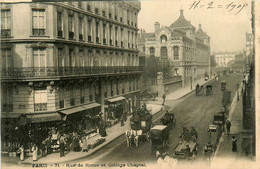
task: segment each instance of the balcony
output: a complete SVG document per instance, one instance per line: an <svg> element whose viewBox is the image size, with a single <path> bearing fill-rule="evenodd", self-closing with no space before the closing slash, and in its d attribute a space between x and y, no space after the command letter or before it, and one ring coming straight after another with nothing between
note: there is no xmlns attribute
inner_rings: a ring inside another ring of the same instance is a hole
<svg viewBox="0 0 260 169"><path fill-rule="evenodd" d="M79 40L83 41L83 34L79 34Z"/></svg>
<svg viewBox="0 0 260 169"><path fill-rule="evenodd" d="M113 42L111 38L110 40L110 46L114 45L113 44Z"/></svg>
<svg viewBox="0 0 260 169"><path fill-rule="evenodd" d="M69 39L74 39L74 32L69 32Z"/></svg>
<svg viewBox="0 0 260 169"><path fill-rule="evenodd" d="M96 43L99 43L99 37L96 37Z"/></svg>
<svg viewBox="0 0 260 169"><path fill-rule="evenodd" d="M11 29L2 29L1 32L1 36L4 37L10 37L11 35Z"/></svg>
<svg viewBox="0 0 260 169"><path fill-rule="evenodd" d="M2 79L25 79L36 78L57 77L67 77L72 76L72 77L100 75L101 75L128 73L142 72L142 67L138 66L94 66L92 67L33 67L13 68L2 68L1 71Z"/></svg>
<svg viewBox="0 0 260 169"><path fill-rule="evenodd" d="M63 31L62 30L58 30L58 37L63 37Z"/></svg>
<svg viewBox="0 0 260 169"><path fill-rule="evenodd" d="M64 100L60 101L59 100L59 104L60 108L64 108Z"/></svg>
<svg viewBox="0 0 260 169"><path fill-rule="evenodd" d="M2 112L13 112L13 104L3 104L2 108Z"/></svg>
<svg viewBox="0 0 260 169"><path fill-rule="evenodd" d="M34 105L34 111L47 111L47 103L37 103L35 104Z"/></svg>
<svg viewBox="0 0 260 169"><path fill-rule="evenodd" d="M103 38L103 44L107 45L106 44L106 38Z"/></svg>
<svg viewBox="0 0 260 169"><path fill-rule="evenodd" d="M92 36L88 35L88 42L92 42L91 37Z"/></svg>
<svg viewBox="0 0 260 169"><path fill-rule="evenodd" d="M45 34L45 29L32 29L32 35L35 36L44 36Z"/></svg>

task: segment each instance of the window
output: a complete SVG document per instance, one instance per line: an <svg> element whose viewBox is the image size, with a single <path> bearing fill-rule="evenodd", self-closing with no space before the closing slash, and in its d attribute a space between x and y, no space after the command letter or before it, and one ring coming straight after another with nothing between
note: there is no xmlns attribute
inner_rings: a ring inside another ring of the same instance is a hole
<svg viewBox="0 0 260 169"><path fill-rule="evenodd" d="M6 10L1 10L1 36L11 36L11 22L10 9Z"/></svg>
<svg viewBox="0 0 260 169"><path fill-rule="evenodd" d="M153 57L156 55L155 54L155 49L156 48L152 47L150 49L150 57L154 56Z"/></svg>
<svg viewBox="0 0 260 169"><path fill-rule="evenodd" d="M112 36L112 26L109 26L109 33L110 41L110 45L113 45Z"/></svg>
<svg viewBox="0 0 260 169"><path fill-rule="evenodd" d="M91 24L91 20L89 20L88 23L88 42L91 42L91 38L92 32L91 34L92 31L91 26L92 28Z"/></svg>
<svg viewBox="0 0 260 169"><path fill-rule="evenodd" d="M99 9L97 8L95 8L95 14L99 14Z"/></svg>
<svg viewBox="0 0 260 169"><path fill-rule="evenodd" d="M83 55L84 51L83 50L79 50L79 55L80 63L79 61L80 66L84 67L85 66L84 53Z"/></svg>
<svg viewBox="0 0 260 169"><path fill-rule="evenodd" d="M102 14L102 16L106 17L106 13L103 9Z"/></svg>
<svg viewBox="0 0 260 169"><path fill-rule="evenodd" d="M74 22L73 17L74 16L70 15L68 17L68 23L69 35L69 39L74 39Z"/></svg>
<svg viewBox="0 0 260 169"><path fill-rule="evenodd" d="M58 48L58 67L65 67L65 56L64 58L63 48Z"/></svg>
<svg viewBox="0 0 260 169"><path fill-rule="evenodd" d="M12 87L8 87L8 88L2 90L2 107L1 105L2 109L2 112L12 112L13 110L13 89Z"/></svg>
<svg viewBox="0 0 260 169"><path fill-rule="evenodd" d="M69 65L70 67L74 67L75 66L75 62L74 51L73 49L69 49Z"/></svg>
<svg viewBox="0 0 260 169"><path fill-rule="evenodd" d="M34 111L47 111L47 90L45 89L41 90L34 90Z"/></svg>
<svg viewBox="0 0 260 169"><path fill-rule="evenodd" d="M85 101L85 87L84 82L80 87L80 102L82 105Z"/></svg>
<svg viewBox="0 0 260 169"><path fill-rule="evenodd" d="M74 90L75 90L73 86L71 86L70 89L70 106L74 106L75 105L75 101Z"/></svg>
<svg viewBox="0 0 260 169"><path fill-rule="evenodd" d="M82 8L82 2L79 1L78 3L78 7L81 8Z"/></svg>
<svg viewBox="0 0 260 169"><path fill-rule="evenodd" d="M33 59L34 67L45 67L47 65L46 62L46 48L33 48Z"/></svg>
<svg viewBox="0 0 260 169"><path fill-rule="evenodd" d="M65 93L64 88L60 87L59 90L59 104L60 108L64 108L64 91Z"/></svg>
<svg viewBox="0 0 260 169"><path fill-rule="evenodd" d="M174 60L179 60L179 47L178 46L174 46L173 53L174 51Z"/></svg>
<svg viewBox="0 0 260 169"><path fill-rule="evenodd" d="M111 91L111 95L112 97L114 93L113 92L113 82L112 80L110 85Z"/></svg>
<svg viewBox="0 0 260 169"><path fill-rule="evenodd" d="M63 35L63 25L62 16L62 12L57 12L57 27L58 37L62 37Z"/></svg>
<svg viewBox="0 0 260 169"><path fill-rule="evenodd" d="M79 40L83 40L83 18L79 18Z"/></svg>
<svg viewBox="0 0 260 169"><path fill-rule="evenodd" d="M32 34L36 36L44 36L45 34L45 28L46 30L45 23L45 10L43 9L33 9L32 12Z"/></svg>
<svg viewBox="0 0 260 169"><path fill-rule="evenodd" d="M106 24L103 24L103 44L106 44Z"/></svg>
<svg viewBox="0 0 260 169"><path fill-rule="evenodd" d="M87 7L87 11L91 11L91 7L88 3Z"/></svg>
<svg viewBox="0 0 260 169"><path fill-rule="evenodd" d="M96 42L99 43L99 22L96 22Z"/></svg>
<svg viewBox="0 0 260 169"><path fill-rule="evenodd" d="M167 47L161 47L161 58L167 58Z"/></svg>
<svg viewBox="0 0 260 169"><path fill-rule="evenodd" d="M118 45L118 28L116 26L115 31L115 41L117 47Z"/></svg>
<svg viewBox="0 0 260 169"><path fill-rule="evenodd" d="M143 52L145 52L145 47L143 47Z"/></svg>
<svg viewBox="0 0 260 169"><path fill-rule="evenodd" d="M1 52L2 56L2 62L1 60L2 64L2 68L9 68L13 67L13 60L12 55L11 48L3 48Z"/></svg>
<svg viewBox="0 0 260 169"><path fill-rule="evenodd" d="M128 48L130 48L130 31L128 31Z"/></svg>

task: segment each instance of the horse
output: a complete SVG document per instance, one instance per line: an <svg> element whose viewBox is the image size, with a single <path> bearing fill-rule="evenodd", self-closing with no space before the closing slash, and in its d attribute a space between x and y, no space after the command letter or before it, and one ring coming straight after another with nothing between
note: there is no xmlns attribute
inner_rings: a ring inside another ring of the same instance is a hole
<svg viewBox="0 0 260 169"><path fill-rule="evenodd" d="M132 134L131 130L126 130L125 134L126 136L127 147L131 146L132 140Z"/></svg>

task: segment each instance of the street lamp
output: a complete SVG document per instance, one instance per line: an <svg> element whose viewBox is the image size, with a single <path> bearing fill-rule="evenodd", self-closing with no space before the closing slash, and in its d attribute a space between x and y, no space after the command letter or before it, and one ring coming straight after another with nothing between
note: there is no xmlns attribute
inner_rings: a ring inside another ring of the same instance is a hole
<svg viewBox="0 0 260 169"><path fill-rule="evenodd" d="M237 101L239 101L239 83L237 83Z"/></svg>

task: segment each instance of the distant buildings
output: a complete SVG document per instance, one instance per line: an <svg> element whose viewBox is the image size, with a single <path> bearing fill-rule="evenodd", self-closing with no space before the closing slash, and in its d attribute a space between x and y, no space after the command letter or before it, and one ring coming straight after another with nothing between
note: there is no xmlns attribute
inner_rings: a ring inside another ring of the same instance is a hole
<svg viewBox="0 0 260 169"><path fill-rule="evenodd" d="M176 76L181 76L182 86L186 86L194 82L198 79L203 77L205 73L210 74L210 38L203 30L200 23L198 30L189 22L191 21L186 20L184 16L183 10L180 10L180 15L178 19L169 26L161 26L159 22L154 23L154 27L155 31L152 33L146 33L142 29L139 35L138 44L140 55L147 57L152 57L159 58L160 61L168 60L173 69L169 73L171 77Z"/></svg>
<svg viewBox="0 0 260 169"><path fill-rule="evenodd" d="M228 63L235 60L235 55L236 57L237 52L217 52L219 53L214 53L217 66L218 67L228 67Z"/></svg>

